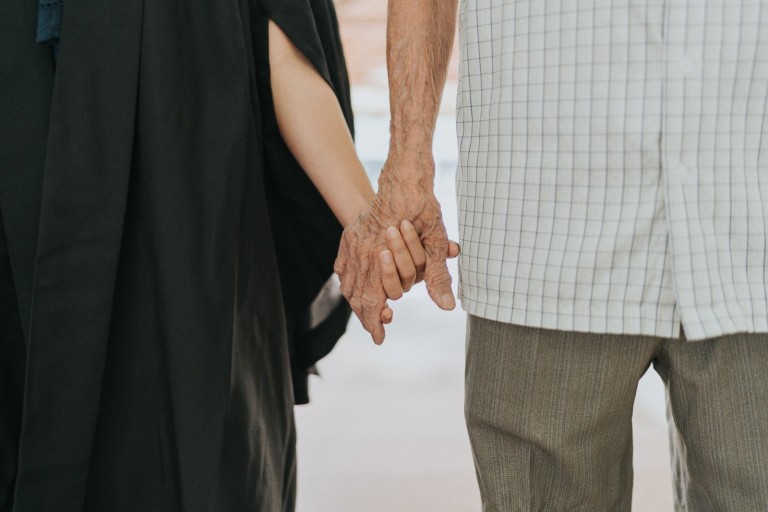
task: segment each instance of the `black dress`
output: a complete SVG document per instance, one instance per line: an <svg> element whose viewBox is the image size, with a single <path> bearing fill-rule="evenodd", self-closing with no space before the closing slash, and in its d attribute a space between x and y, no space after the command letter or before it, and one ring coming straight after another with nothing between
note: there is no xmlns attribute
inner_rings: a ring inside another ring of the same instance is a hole
<svg viewBox="0 0 768 512"><path fill-rule="evenodd" d="M309 317L308 308L329 276L341 229L278 136L269 92L266 28L270 16L277 22L335 89L350 122L347 82L331 0L151 0L66 0L57 64L49 48L35 45L37 0L0 2L0 510L17 512L120 511L292 511L295 489L293 403L306 400L304 384L307 369L334 344L350 312L339 302L319 321Z"/></svg>

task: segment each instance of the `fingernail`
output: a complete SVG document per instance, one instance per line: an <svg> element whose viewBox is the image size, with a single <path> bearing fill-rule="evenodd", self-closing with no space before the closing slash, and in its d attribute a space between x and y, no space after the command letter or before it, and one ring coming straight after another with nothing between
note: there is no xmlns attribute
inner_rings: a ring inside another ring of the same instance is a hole
<svg viewBox="0 0 768 512"><path fill-rule="evenodd" d="M447 293L441 296L441 298L444 306L450 308L456 307L455 306L455 300L452 294L448 293Z"/></svg>
<svg viewBox="0 0 768 512"><path fill-rule="evenodd" d="M396 228L394 227L389 227L386 232L387 236L391 238L396 238L398 234L398 232Z"/></svg>
<svg viewBox="0 0 768 512"><path fill-rule="evenodd" d="M388 251L383 251L381 254L381 259L383 263L387 264L391 263L392 259L392 254Z"/></svg>

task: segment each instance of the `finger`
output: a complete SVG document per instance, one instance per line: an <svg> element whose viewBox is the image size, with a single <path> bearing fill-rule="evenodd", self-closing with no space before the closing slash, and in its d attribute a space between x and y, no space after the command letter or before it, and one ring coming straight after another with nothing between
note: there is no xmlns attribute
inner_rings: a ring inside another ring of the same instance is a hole
<svg viewBox="0 0 768 512"><path fill-rule="evenodd" d="M386 303L387 297L382 284L381 265L378 257L371 261L366 258L361 258L359 275L366 276L356 282L353 298L356 303L352 305L355 311L355 305L359 306L360 311L358 315L364 328L369 332L377 345L383 343L385 335L384 326L381 318L383 310L387 307Z"/></svg>
<svg viewBox="0 0 768 512"><path fill-rule="evenodd" d="M379 345L383 343L385 335L384 326L384 321L387 317L386 310L386 297L382 289L381 296L373 299L368 296L359 297L354 295L349 301L350 305L363 327L371 336L375 344ZM379 288L381 289L380 283Z"/></svg>
<svg viewBox="0 0 768 512"><path fill-rule="evenodd" d="M392 309L388 307L384 307L386 308L382 311L381 318L381 322L386 325L391 323L393 320L394 313Z"/></svg>
<svg viewBox="0 0 768 512"><path fill-rule="evenodd" d="M459 244L458 243L453 241L449 241L448 254L448 258L451 259L455 258L461 253L461 249Z"/></svg>
<svg viewBox="0 0 768 512"><path fill-rule="evenodd" d="M339 277L341 279L345 273L346 269L346 255L342 253L342 249L340 249L339 253L334 263L333 270Z"/></svg>
<svg viewBox="0 0 768 512"><path fill-rule="evenodd" d="M400 299L403 295L403 288L400 277L398 273L398 268L395 263L392 252L389 250L383 250L380 255L382 271L382 284L385 292L388 298L394 300Z"/></svg>
<svg viewBox="0 0 768 512"><path fill-rule="evenodd" d="M452 280L445 261L440 263L428 261L424 277L428 292L433 301L442 309L447 310L455 309L456 303L451 287Z"/></svg>
<svg viewBox="0 0 768 512"><path fill-rule="evenodd" d="M348 255L347 257L347 240L345 235L343 234L338 248L337 257L334 263L334 272L338 275L341 280L346 271Z"/></svg>
<svg viewBox="0 0 768 512"><path fill-rule="evenodd" d="M383 289L382 292L382 297L378 300L376 305L371 304L363 307L363 324L367 331L370 333L375 344L380 345L384 342L385 336L384 322L382 320L382 316L385 309L384 305L387 304L384 302Z"/></svg>
<svg viewBox="0 0 768 512"><path fill-rule="evenodd" d="M353 291L355 286L356 276L355 272L351 271L347 271L342 275L340 275L341 280L339 288L342 294L348 301L351 299Z"/></svg>
<svg viewBox="0 0 768 512"><path fill-rule="evenodd" d="M342 294L348 301L351 299L355 284L356 276L356 267L354 258L348 258L349 248L349 243L346 233L342 237L337 257L334 263L334 272L339 276L340 282L339 288Z"/></svg>
<svg viewBox="0 0 768 512"><path fill-rule="evenodd" d="M428 257L424 277L428 292L433 301L442 309L447 310L451 310L455 308L456 303L451 288L452 279L448 270L446 262L446 256L448 252L448 242L444 232L427 237L424 244L426 248Z"/></svg>
<svg viewBox="0 0 768 512"><path fill-rule="evenodd" d="M402 236L409 251L416 270L416 274L415 283L422 282L427 260L427 254L416 230L410 221L404 220L401 224L400 228Z"/></svg>
<svg viewBox="0 0 768 512"><path fill-rule="evenodd" d="M383 312L386 307L386 296L381 286L378 282L379 292L374 300L363 308L363 313L366 327L371 334L373 340L376 345L380 345L384 342L385 334L384 324L381 319Z"/></svg>
<svg viewBox="0 0 768 512"><path fill-rule="evenodd" d="M389 227L386 232L387 244L394 257L394 263L403 291L409 291L415 282L417 274L417 271L411 254L400 232L395 227ZM388 292L388 297L393 298ZM386 275L386 273L383 268L383 274Z"/></svg>
<svg viewBox="0 0 768 512"><path fill-rule="evenodd" d="M374 329L372 333L372 338L373 342L377 345L382 345L385 339L385 329L383 323L378 323Z"/></svg>

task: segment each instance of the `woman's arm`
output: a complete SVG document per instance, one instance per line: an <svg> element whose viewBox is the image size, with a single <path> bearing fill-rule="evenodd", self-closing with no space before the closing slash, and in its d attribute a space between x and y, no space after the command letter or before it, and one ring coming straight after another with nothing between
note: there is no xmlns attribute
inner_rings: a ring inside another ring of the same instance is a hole
<svg viewBox="0 0 768 512"><path fill-rule="evenodd" d="M337 98L330 86L276 24L270 20L269 29L269 55L274 106L280 132L288 147L344 228L369 208L374 196L374 191L357 156L351 135Z"/></svg>
<svg viewBox="0 0 768 512"><path fill-rule="evenodd" d="M313 66L274 22L269 23L269 53L273 102L280 132L291 152L307 174L342 225L346 227L369 209L374 197L374 192L356 152L349 129L334 92ZM394 226L388 238L388 249L382 252L382 284L388 298L398 299L416 283L422 281L426 259L426 254L413 226L406 221L400 226ZM458 245L451 241L447 255L454 258L459 252ZM388 323L392 318L392 311L387 307L382 313L382 323Z"/></svg>
<svg viewBox="0 0 768 512"><path fill-rule="evenodd" d="M374 196L374 192L363 166L356 153L351 134L335 94L331 88L306 58L274 22L269 22L269 46L270 76L274 107L280 133L291 152L318 190L341 224L346 227L369 208ZM413 275L417 273L415 265L409 255L405 258L401 252L395 261L401 266L395 269L395 276L398 270L413 268ZM381 313L381 322L385 324L392 322L393 312L388 306ZM401 280L390 275L388 280ZM397 285L388 286L396 289Z"/></svg>

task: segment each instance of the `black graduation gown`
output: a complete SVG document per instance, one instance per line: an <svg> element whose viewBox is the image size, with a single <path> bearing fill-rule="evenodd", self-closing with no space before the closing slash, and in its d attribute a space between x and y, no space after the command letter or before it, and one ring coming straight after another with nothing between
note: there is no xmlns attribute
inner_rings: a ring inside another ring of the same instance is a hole
<svg viewBox="0 0 768 512"><path fill-rule="evenodd" d="M35 45L36 0L0 2L0 320L0 457L0 511L274 511L294 509L295 463L290 353L297 377L331 346L349 313L342 305L321 325L309 324L305 310L329 275L340 228L278 140L265 84L266 20L273 16L343 98L346 78L329 0L241 0L229 2L166 0L66 0L56 68L49 49ZM313 250L298 258L295 250L308 247ZM293 290L293 271L303 281ZM305 207L291 209L289 199Z"/></svg>
<svg viewBox="0 0 768 512"><path fill-rule="evenodd" d="M315 362L328 354L346 326L352 312L334 284L325 305L328 312L321 321L309 319L307 306L314 301L318 291L324 285L337 253L342 229L316 189L293 157L279 134L272 101L267 54L267 23L272 18L304 54L333 89L352 133L354 129L348 74L340 40L338 24L332 0L260 0L252 18L257 62L257 79L261 96L266 179L270 212L280 271L290 344L292 352L293 381L296 403L308 403L307 377Z"/></svg>

